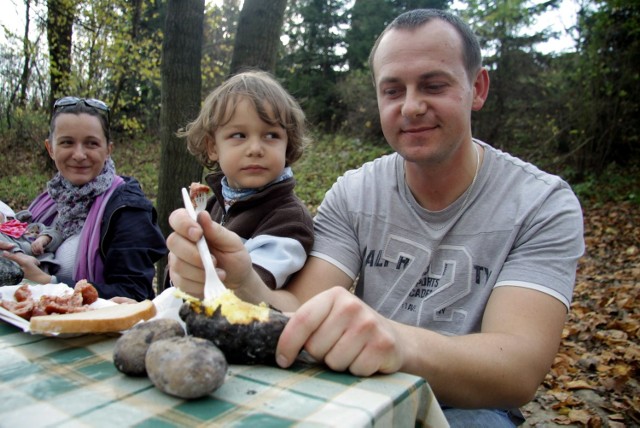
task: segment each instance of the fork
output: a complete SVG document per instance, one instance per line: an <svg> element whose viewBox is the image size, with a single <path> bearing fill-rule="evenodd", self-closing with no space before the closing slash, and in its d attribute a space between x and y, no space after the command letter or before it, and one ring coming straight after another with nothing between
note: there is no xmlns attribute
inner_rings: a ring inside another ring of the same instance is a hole
<svg viewBox="0 0 640 428"><path fill-rule="evenodd" d="M205 273L204 296L206 300L215 298L227 289L219 278L215 270L207 244L203 235L197 242L197 247L205 269ZM186 188L182 188L182 195L184 204L187 211L193 220L197 221L197 214L205 210L206 202L206 194L198 194L196 197L196 208L194 209L189 193Z"/></svg>

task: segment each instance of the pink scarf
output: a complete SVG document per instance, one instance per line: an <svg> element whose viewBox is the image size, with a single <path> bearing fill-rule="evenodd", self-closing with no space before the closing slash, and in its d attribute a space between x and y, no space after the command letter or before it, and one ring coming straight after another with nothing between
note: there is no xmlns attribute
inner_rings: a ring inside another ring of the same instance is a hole
<svg viewBox="0 0 640 428"><path fill-rule="evenodd" d="M23 235L27 228L28 224L17 220L13 219L0 224L0 232L11 237L15 238L19 238Z"/></svg>

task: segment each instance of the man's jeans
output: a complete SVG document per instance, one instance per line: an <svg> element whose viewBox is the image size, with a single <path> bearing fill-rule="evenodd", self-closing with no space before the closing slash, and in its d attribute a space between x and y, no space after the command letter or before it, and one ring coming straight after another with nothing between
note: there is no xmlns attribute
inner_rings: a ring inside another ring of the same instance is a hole
<svg viewBox="0 0 640 428"><path fill-rule="evenodd" d="M492 409L460 409L443 406L442 409L447 420L452 428L459 427L468 428L466 427L491 428L513 428L524 422L524 418L520 416L504 410Z"/></svg>

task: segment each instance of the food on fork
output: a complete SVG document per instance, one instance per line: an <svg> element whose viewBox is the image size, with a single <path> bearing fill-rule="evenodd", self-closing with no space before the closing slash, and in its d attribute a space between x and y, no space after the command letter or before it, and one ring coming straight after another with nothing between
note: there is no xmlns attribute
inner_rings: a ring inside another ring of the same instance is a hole
<svg viewBox="0 0 640 428"><path fill-rule="evenodd" d="M207 185L197 182L192 182L189 188L189 195L195 208L196 205L196 198L201 195L207 195L212 191Z"/></svg>
<svg viewBox="0 0 640 428"><path fill-rule="evenodd" d="M183 293L178 294L186 301L181 308L179 314L186 324L188 334L210 340L222 351L230 364L265 364L276 365L275 353L278 340L288 320L287 316L263 303L259 305L255 305L241 301L231 290L227 290L213 300L201 300Z"/></svg>
<svg viewBox="0 0 640 428"><path fill-rule="evenodd" d="M208 298L212 298L221 293L224 292L225 288L218 276L215 270L207 244L204 235L197 241L196 245L205 270L204 296ZM197 216L199 212L203 212L206 208L207 199L205 193L192 192L192 196L190 197L189 193L186 188L182 188L182 195L185 208L193 220L197 222ZM200 183L192 183L192 188L195 189ZM191 199L194 195L195 200Z"/></svg>

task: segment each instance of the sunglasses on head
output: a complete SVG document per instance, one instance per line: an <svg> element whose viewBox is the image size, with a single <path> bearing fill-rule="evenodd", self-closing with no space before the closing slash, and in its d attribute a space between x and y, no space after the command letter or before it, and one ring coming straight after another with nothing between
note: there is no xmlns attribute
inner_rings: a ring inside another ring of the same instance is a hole
<svg viewBox="0 0 640 428"><path fill-rule="evenodd" d="M102 101L97 99L89 98L88 99L69 96L58 99L55 101L53 109L54 112L66 107L74 106L82 102L86 105L106 114L107 120L110 121L110 110L106 103Z"/></svg>

